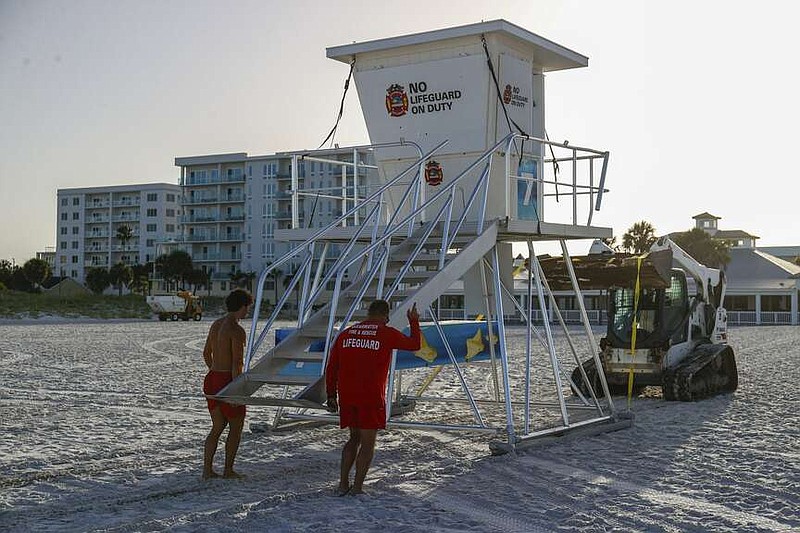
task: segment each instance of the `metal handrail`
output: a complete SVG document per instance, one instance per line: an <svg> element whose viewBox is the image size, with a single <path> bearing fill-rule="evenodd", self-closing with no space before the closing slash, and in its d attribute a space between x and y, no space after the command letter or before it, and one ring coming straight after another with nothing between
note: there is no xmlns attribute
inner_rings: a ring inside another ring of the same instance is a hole
<svg viewBox="0 0 800 533"><path fill-rule="evenodd" d="M333 293L330 304L330 320L326 334L324 355L322 363L322 368L326 366L330 344L336 308L341 294L341 286L344 272L353 265L367 255L386 243L410 221L414 220L416 216L447 194L451 195L450 202L457 184L474 170L478 166L490 157L511 138L513 134L509 134L465 168L461 173L450 181L444 188L420 205L394 226L388 226L382 237L372 243L360 252L360 256L353 258L342 268L338 272ZM434 221L432 221L427 229L426 236L433 229L447 206L448 202L445 202ZM484 171L475 186L476 191L488 181L489 172ZM407 259L404 269L406 273L422 246L418 246L412 255ZM342 324L346 324L360 301L356 298ZM374 275L367 275L361 281L366 287L370 284ZM484 229L481 223L476 229L477 233L481 234ZM395 281L394 288L403 280L401 275ZM447 236L443 236L443 241L453 242ZM388 253L386 253L383 261L388 261ZM441 253L446 253L444 246ZM425 242L427 236L420 241ZM461 229L461 223L456 228ZM484 194L484 204L486 199Z"/></svg>
<svg viewBox="0 0 800 533"><path fill-rule="evenodd" d="M328 226L319 230L300 245L263 269L258 280L253 316L247 344L247 350L244 367L245 371L249 370L253 355L277 317L279 311L285 303L285 299L281 300L281 305L276 305L259 340L255 342L259 311L263 300L264 284L268 275L273 271L287 263L302 253L314 242L325 236L340 223L359 210L362 206L356 205L344 213ZM396 184L413 170L418 170L422 162L434 154L450 141L444 140L426 153L422 154L421 148L415 143L407 141L402 141L398 143L385 143L374 145L375 148L380 148L398 146L414 146L420 154L419 158L407 168L370 195L362 200L362 204L373 201L377 198L381 198L385 191ZM380 201L376 205L381 206ZM378 218L376 224L380 223Z"/></svg>
<svg viewBox="0 0 800 533"><path fill-rule="evenodd" d="M512 180L538 183L544 185L555 185L557 192L546 194L542 191L542 197L559 196L558 186L569 188L573 191L566 194L572 198L573 210L572 223L577 226L577 197L583 195L590 195L589 203L594 205L594 209L590 209L586 225L590 227L594 211L600 211L603 193L608 192L605 188L606 175L610 153L585 147L556 142L522 134L514 134L506 146L505 157L507 188L505 197L506 215L510 216L511 201L508 183ZM512 146L517 139L525 140L571 151L571 157L556 157L546 158L533 156L533 158L544 163L572 162L572 183L559 182L555 180L545 180L542 175L544 170L539 169L535 178L517 175L511 171ZM589 166L589 185L577 184L577 167L578 161L587 161ZM599 183L594 186L594 164L595 160L602 160L602 165ZM592 154L578 156L578 152ZM536 217L541 220L538 212ZM595 201L594 197L595 193L597 197Z"/></svg>

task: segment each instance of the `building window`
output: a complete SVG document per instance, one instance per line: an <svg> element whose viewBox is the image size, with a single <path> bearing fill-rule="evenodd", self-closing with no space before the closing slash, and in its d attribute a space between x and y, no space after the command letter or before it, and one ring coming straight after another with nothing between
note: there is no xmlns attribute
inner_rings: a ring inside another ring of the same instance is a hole
<svg viewBox="0 0 800 533"><path fill-rule="evenodd" d="M223 282L220 282L220 288L222 291L226 291L227 289L227 285L225 281L221 281Z"/></svg>
<svg viewBox="0 0 800 533"><path fill-rule="evenodd" d="M154 239L147 239L146 242L146 247L153 247L154 245Z"/></svg>
<svg viewBox="0 0 800 533"><path fill-rule="evenodd" d="M67 242L65 241L61 241L60 243L60 247L62 250L66 250L67 248Z"/></svg>
<svg viewBox="0 0 800 533"><path fill-rule="evenodd" d="M61 201L61 206L68 206L68 198L62 198Z"/></svg>
<svg viewBox="0 0 800 533"><path fill-rule="evenodd" d="M149 217L156 217L157 215L157 209L155 208L148 208L146 212L146 216Z"/></svg>
<svg viewBox="0 0 800 533"><path fill-rule="evenodd" d="M157 225L155 224L147 224L146 227L146 231L149 232L156 232L157 230Z"/></svg>
<svg viewBox="0 0 800 533"><path fill-rule="evenodd" d="M68 228L66 227L61 227L60 230L60 234L63 235L67 235L68 231Z"/></svg>
<svg viewBox="0 0 800 533"><path fill-rule="evenodd" d="M166 224L166 232L169 233L173 233L175 230L175 225L173 224Z"/></svg>
<svg viewBox="0 0 800 533"><path fill-rule="evenodd" d="M72 256L71 257L71 262L74 264L78 263L78 256L74 255Z"/></svg>
<svg viewBox="0 0 800 533"><path fill-rule="evenodd" d="M76 278L78 277L76 269L71 271L71 276L72 278Z"/></svg>
<svg viewBox="0 0 800 533"><path fill-rule="evenodd" d="M65 256L60 256L59 259L59 263L62 264L66 264L67 260L67 257ZM66 246L63 247L66 248ZM63 244L65 244L64 242Z"/></svg>
<svg viewBox="0 0 800 533"><path fill-rule="evenodd" d="M61 213L61 220L64 221L68 220L68 213L64 212L65 213Z"/></svg>
<svg viewBox="0 0 800 533"><path fill-rule="evenodd" d="M166 216L169 217L174 217L175 215L175 210L173 209L166 209Z"/></svg>
<svg viewBox="0 0 800 533"><path fill-rule="evenodd" d="M72 241L71 246L72 249L78 249L79 245L79 242L77 241Z"/></svg>
<svg viewBox="0 0 800 533"><path fill-rule="evenodd" d="M72 218L74 220L79 220L80 216L80 213L78 212L74 212Z"/></svg>
<svg viewBox="0 0 800 533"><path fill-rule="evenodd" d="M80 198L78 197L74 197L73 200L73 206L79 206L80 204Z"/></svg>
<svg viewBox="0 0 800 533"><path fill-rule="evenodd" d="M169 193L166 196L166 201L169 202L175 202L176 198L175 194Z"/></svg>
<svg viewBox="0 0 800 533"><path fill-rule="evenodd" d="M79 232L79 227L76 226L72 228L72 233L73 235L77 235Z"/></svg>
<svg viewBox="0 0 800 533"><path fill-rule="evenodd" d="M156 202L158 198L157 197L157 193L147 193L146 198L147 201L150 202Z"/></svg>

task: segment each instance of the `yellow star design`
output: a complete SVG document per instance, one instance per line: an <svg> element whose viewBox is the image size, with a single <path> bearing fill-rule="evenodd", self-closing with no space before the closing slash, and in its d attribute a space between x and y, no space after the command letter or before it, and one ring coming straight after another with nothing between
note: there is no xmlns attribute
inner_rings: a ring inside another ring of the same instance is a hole
<svg viewBox="0 0 800 533"><path fill-rule="evenodd" d="M467 339L466 344L466 353L465 360L469 361L477 355L484 351L485 347L484 341L482 336L482 332L479 327L476 333L472 338Z"/></svg>
<svg viewBox="0 0 800 533"><path fill-rule="evenodd" d="M421 332L421 346L419 350L415 352L415 356L419 357L429 363L433 362L438 356L438 352L433 348L429 345L424 335Z"/></svg>

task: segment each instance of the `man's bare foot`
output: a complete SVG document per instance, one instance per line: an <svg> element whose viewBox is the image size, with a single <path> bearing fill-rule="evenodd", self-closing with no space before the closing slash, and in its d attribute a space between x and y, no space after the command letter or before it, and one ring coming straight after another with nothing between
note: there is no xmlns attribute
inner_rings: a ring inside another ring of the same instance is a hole
<svg viewBox="0 0 800 533"><path fill-rule="evenodd" d="M351 489L349 485L347 486L343 485L339 485L334 493L338 496L343 496L349 493L350 489Z"/></svg>
<svg viewBox="0 0 800 533"><path fill-rule="evenodd" d="M354 485L353 487L351 487L348 493L350 495L361 495L365 494L365 493L361 487L356 488Z"/></svg>
<svg viewBox="0 0 800 533"><path fill-rule="evenodd" d="M241 474L236 472L232 470L228 471L226 471L222 476L226 479L244 479L247 477L243 474Z"/></svg>
<svg viewBox="0 0 800 533"><path fill-rule="evenodd" d="M202 478L203 480L207 480L221 477L219 474L212 470L213 471L205 472L203 473Z"/></svg>

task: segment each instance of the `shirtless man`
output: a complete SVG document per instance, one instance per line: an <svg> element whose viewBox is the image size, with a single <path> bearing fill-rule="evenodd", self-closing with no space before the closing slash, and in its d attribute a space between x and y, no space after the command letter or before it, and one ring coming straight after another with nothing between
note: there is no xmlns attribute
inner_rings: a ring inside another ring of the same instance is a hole
<svg viewBox="0 0 800 533"><path fill-rule="evenodd" d="M203 352L204 359L209 371L205 378L203 390L206 395L215 395L242 372L244 348L246 339L245 331L237 322L246 316L253 301L252 294L242 289L235 289L227 297L225 301L228 314L212 323ZM239 478L244 477L233 470L233 464L239 445L247 407L240 405L234 405L207 398L208 407L212 421L212 428L205 442L203 479L220 477L213 469L213 459L217 449L219 439L226 425L230 426L225 448L225 463L223 478Z"/></svg>
<svg viewBox="0 0 800 533"><path fill-rule="evenodd" d="M388 374L393 351L397 349L415 351L420 349L421 334L416 303L407 313L411 333L409 337L388 325L390 309L386 300L376 300L369 306L367 319L343 331L333 344L326 369L326 381L328 410L332 412L340 411L340 428L349 427L349 438L341 453L340 482L337 491L339 495L363 493L362 485L374 455L377 431L386 427L386 393ZM354 481L350 486L349 474L355 462L356 469Z"/></svg>

